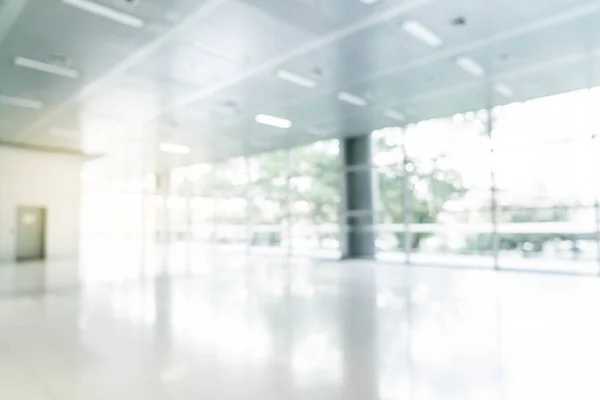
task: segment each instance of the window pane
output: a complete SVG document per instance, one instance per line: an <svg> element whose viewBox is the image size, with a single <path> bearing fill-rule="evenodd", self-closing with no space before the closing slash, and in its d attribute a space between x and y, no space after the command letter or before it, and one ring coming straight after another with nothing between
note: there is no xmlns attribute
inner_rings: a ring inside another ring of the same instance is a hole
<svg viewBox="0 0 600 400"><path fill-rule="evenodd" d="M260 250L283 252L287 247L287 203L288 199L287 166L287 150L280 150L261 154L248 160L251 181L248 193L250 201L250 225L251 233L250 244Z"/></svg>
<svg viewBox="0 0 600 400"><path fill-rule="evenodd" d="M406 178L410 215L410 236L411 260L416 263L486 266L493 266L493 257L491 205L491 158L490 141L486 132L487 112L482 110L419 123L406 129Z"/></svg>
<svg viewBox="0 0 600 400"><path fill-rule="evenodd" d="M390 128L375 132L372 137L373 149L373 161L376 196L376 220L377 226L376 247L380 252L393 253L404 252L405 248L404 203L405 155L403 143L405 133L399 128Z"/></svg>
<svg viewBox="0 0 600 400"><path fill-rule="evenodd" d="M215 203L215 216L217 223L215 239L218 243L222 245L245 246L247 242L247 218L248 202L247 197L248 177L246 163L244 157L237 157L220 164L215 165L215 180L213 188L216 200Z"/></svg>
<svg viewBox="0 0 600 400"><path fill-rule="evenodd" d="M324 255L333 256L339 255L340 244L339 225L340 183L339 156L339 140L330 140L318 142L307 146L296 147L291 149L291 156L292 174L290 182L290 195L292 219L292 249L295 254Z"/></svg>
<svg viewBox="0 0 600 400"><path fill-rule="evenodd" d="M505 268L553 269L577 272L593 272L597 270L598 249L596 243L596 207L573 208L564 206L557 206L544 208L536 207L499 207L498 216L498 228L500 252L499 257L499 265Z"/></svg>
<svg viewBox="0 0 600 400"><path fill-rule="evenodd" d="M556 143L542 143L532 147L518 147L497 149L494 154L494 165L499 204L508 206L519 205L524 207L562 205L593 205L596 199L595 188L594 184L597 173L594 168L595 163L592 138Z"/></svg>

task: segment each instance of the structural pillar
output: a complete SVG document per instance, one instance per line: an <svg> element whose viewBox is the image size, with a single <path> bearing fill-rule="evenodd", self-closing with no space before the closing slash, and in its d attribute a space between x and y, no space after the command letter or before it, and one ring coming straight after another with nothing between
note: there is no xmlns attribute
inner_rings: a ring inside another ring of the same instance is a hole
<svg viewBox="0 0 600 400"><path fill-rule="evenodd" d="M343 165L342 172L342 208L341 212L342 232L342 259L373 259L375 255L375 233L374 226L375 216L373 180L371 134L354 137L341 140L341 157Z"/></svg>

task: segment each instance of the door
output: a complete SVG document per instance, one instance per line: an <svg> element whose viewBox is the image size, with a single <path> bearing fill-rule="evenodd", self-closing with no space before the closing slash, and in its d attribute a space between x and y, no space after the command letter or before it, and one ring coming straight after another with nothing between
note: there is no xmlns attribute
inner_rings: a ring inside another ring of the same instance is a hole
<svg viewBox="0 0 600 400"><path fill-rule="evenodd" d="M45 256L45 209L33 207L17 207L16 251L16 257L17 261L34 260L43 260Z"/></svg>

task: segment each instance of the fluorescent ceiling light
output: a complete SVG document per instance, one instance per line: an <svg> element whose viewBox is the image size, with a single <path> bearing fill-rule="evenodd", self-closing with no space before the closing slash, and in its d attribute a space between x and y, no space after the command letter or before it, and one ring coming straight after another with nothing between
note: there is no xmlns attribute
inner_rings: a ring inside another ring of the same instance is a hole
<svg viewBox="0 0 600 400"><path fill-rule="evenodd" d="M511 87L503 83L497 83L494 85L494 89L499 93L507 97L512 97L514 93Z"/></svg>
<svg viewBox="0 0 600 400"><path fill-rule="evenodd" d="M62 0L63 3L70 6L75 7L95 15L101 17L138 29L144 27L145 23L143 20L137 17L94 2L89 0Z"/></svg>
<svg viewBox="0 0 600 400"><path fill-rule="evenodd" d="M439 37L426 27L420 23L416 21L407 21L402 24L403 29L408 33L417 39L432 47L438 47L442 45L442 41L440 37Z"/></svg>
<svg viewBox="0 0 600 400"><path fill-rule="evenodd" d="M187 146L183 145L176 144L170 143L161 143L160 146L160 150L167 153L180 154L188 154L191 152L191 148Z"/></svg>
<svg viewBox="0 0 600 400"><path fill-rule="evenodd" d="M456 60L456 64L464 70L469 73L476 76L483 76L485 73L485 69L479 64L473 60L467 57L461 57Z"/></svg>
<svg viewBox="0 0 600 400"><path fill-rule="evenodd" d="M316 82L313 80L297 74L290 72L286 70L282 69L278 70L276 75L279 79L301 86L308 88L312 88L316 86Z"/></svg>
<svg viewBox="0 0 600 400"><path fill-rule="evenodd" d="M264 114L257 114L254 120L258 123L285 129L292 127L292 122L290 120Z"/></svg>
<svg viewBox="0 0 600 400"><path fill-rule="evenodd" d="M74 79L80 78L80 72L74 69L69 68L56 65L23 57L16 57L14 61L15 65L21 67L35 70Z"/></svg>
<svg viewBox="0 0 600 400"><path fill-rule="evenodd" d="M366 99L362 97L346 92L339 92L338 95L338 99L340 100L356 106L366 106L368 103Z"/></svg>
<svg viewBox="0 0 600 400"><path fill-rule="evenodd" d="M363 3L369 5L379 2L381 0L359 0Z"/></svg>
<svg viewBox="0 0 600 400"><path fill-rule="evenodd" d="M8 105L13 106L31 109L38 110L43 109L43 103L39 101L35 100L21 98L8 96L0 95L0 104Z"/></svg>
<svg viewBox="0 0 600 400"><path fill-rule="evenodd" d="M389 109L384 112L384 115L394 120L399 121L404 121L405 119L405 115L402 113L398 111L391 109Z"/></svg>

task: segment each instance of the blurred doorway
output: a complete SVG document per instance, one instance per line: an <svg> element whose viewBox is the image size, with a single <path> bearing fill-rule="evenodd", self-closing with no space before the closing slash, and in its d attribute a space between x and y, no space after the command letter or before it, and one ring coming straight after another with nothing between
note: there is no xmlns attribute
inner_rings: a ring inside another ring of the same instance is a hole
<svg viewBox="0 0 600 400"><path fill-rule="evenodd" d="M17 210L16 249L16 261L23 261L43 260L45 257L45 238L46 212L45 208L19 206Z"/></svg>

